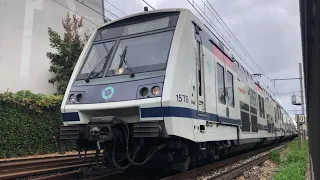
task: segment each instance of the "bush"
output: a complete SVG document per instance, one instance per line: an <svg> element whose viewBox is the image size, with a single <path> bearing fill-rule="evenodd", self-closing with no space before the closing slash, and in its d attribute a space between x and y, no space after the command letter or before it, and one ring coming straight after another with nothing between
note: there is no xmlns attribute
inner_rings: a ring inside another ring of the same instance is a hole
<svg viewBox="0 0 320 180"><path fill-rule="evenodd" d="M289 149L287 153L285 155L281 162L281 166L279 172L275 175L273 179L278 180L285 180L289 179L300 180L304 180L305 178L305 174L308 157L308 145L306 141L303 141L301 150L299 150L297 142L297 140L291 142L288 147Z"/></svg>
<svg viewBox="0 0 320 180"><path fill-rule="evenodd" d="M65 144L60 144L58 139L59 128L62 124L60 109L60 107L62 100L62 96L45 95L41 94L35 94L29 91L20 91L16 93L6 92L0 94L0 157L24 156L25 155L40 154L51 153L73 148L73 143L68 142Z"/></svg>
<svg viewBox="0 0 320 180"><path fill-rule="evenodd" d="M274 162L278 164L279 164L281 160L280 157L280 152L277 148L277 150L272 150L270 154L270 159Z"/></svg>

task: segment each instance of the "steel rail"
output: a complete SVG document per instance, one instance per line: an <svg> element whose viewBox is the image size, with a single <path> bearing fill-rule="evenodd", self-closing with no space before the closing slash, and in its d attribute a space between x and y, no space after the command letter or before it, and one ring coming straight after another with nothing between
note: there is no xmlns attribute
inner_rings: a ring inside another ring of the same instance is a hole
<svg viewBox="0 0 320 180"><path fill-rule="evenodd" d="M178 174L168 177L161 179L162 180L183 180L191 178L196 178L197 176L201 176L205 174L218 169L232 164L241 160L246 159L249 157L251 157L267 151L278 146L273 145L275 146L270 146L266 147L237 156L231 158L216 162L212 164L207 165L194 169L188 171L183 173Z"/></svg>
<svg viewBox="0 0 320 180"><path fill-rule="evenodd" d="M267 160L268 160L270 156L268 155L271 153L268 153L258 158L248 162L242 165L235 168L229 170L216 176L210 178L207 180L217 180L215 179L224 180L231 180L239 176L245 172L246 171L250 169L255 166L257 166L261 164ZM282 151L286 148L284 147L279 151Z"/></svg>
<svg viewBox="0 0 320 180"><path fill-rule="evenodd" d="M9 179L37 175L49 173L57 171L67 170L80 167L89 166L91 161L95 154L88 154L86 159L81 159L76 155L63 156L44 158L38 158L28 159L16 160L4 161L0 162L0 179Z"/></svg>

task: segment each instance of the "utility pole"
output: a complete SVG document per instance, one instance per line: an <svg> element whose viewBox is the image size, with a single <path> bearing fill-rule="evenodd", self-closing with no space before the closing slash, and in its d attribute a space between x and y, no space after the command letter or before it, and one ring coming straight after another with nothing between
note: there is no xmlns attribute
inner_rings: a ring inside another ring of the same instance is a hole
<svg viewBox="0 0 320 180"><path fill-rule="evenodd" d="M301 108L302 114L304 117L305 112L304 114L304 96L303 85L302 70L302 65L303 64L299 63L299 68L300 78L300 82L301 98ZM301 149L301 132L300 121L298 117L297 119L298 135L298 141L299 149Z"/></svg>

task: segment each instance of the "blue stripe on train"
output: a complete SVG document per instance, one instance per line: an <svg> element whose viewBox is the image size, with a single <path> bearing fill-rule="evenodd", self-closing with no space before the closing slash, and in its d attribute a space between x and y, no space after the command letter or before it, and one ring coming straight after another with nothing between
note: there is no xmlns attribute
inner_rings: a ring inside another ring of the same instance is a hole
<svg viewBox="0 0 320 180"><path fill-rule="evenodd" d="M141 118L145 118L164 117L180 117L196 119L201 120L205 120L209 121L218 122L224 124L240 125L240 121L241 120L224 117L218 116L217 114L207 113L206 112L206 116L200 116L198 115L198 111L193 109L182 107L154 107L150 108L141 108ZM80 121L78 112L71 112L67 113L62 113L63 122L64 121Z"/></svg>
<svg viewBox="0 0 320 180"><path fill-rule="evenodd" d="M78 112L69 112L65 113L62 113L62 118L64 122L71 121L80 121L79 115Z"/></svg>
<svg viewBox="0 0 320 180"><path fill-rule="evenodd" d="M205 120L209 121L218 122L226 124L240 125L241 124L240 120L236 119L218 116L217 114L210 113L206 113L206 116L200 116L198 115L198 111L193 109L182 107L154 107L152 108L141 108L141 118L163 117L180 117L196 119L201 120Z"/></svg>

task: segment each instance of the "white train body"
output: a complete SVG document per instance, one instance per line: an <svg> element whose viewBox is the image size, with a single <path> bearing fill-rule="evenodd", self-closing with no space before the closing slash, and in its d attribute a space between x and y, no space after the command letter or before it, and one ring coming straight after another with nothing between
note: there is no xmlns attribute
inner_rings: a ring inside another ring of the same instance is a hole
<svg viewBox="0 0 320 180"><path fill-rule="evenodd" d="M190 151L190 147L196 148L199 144L201 150L206 152L207 156L219 154L216 146L221 146L229 151L246 144L254 145L267 143L272 140L294 136L296 132L291 120L284 110L232 56L224 46L196 16L186 9L166 9L145 12L129 16L106 24L93 33L85 47L76 65L68 86L61 108L64 124L61 130L61 139L82 139L90 141L90 130L94 127L89 124L96 124L100 134L105 118L107 124L111 122L109 118L115 117L129 124L131 140L143 138L147 141L151 139L156 144L166 144L166 149L177 149L178 142L182 141ZM74 137L66 128L73 127L78 130ZM113 141L113 137L108 137L105 141ZM121 58L125 53L125 63ZM93 123L98 116L98 123ZM102 61L101 65L96 65ZM209 150L213 149L214 153Z"/></svg>

